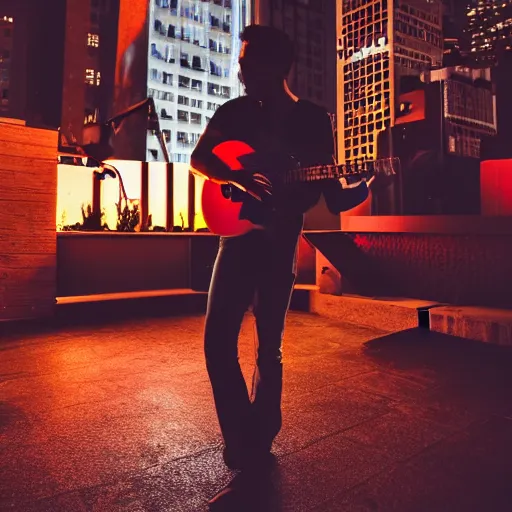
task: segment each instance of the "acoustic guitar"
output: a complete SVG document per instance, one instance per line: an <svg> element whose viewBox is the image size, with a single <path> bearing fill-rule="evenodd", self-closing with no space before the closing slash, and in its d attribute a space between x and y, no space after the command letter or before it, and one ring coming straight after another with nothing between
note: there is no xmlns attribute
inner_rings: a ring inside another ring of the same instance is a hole
<svg viewBox="0 0 512 512"><path fill-rule="evenodd" d="M328 165L323 165L301 168L292 157L285 155L257 155L254 149L245 142L237 141L227 141L216 146L212 152L233 171L246 171L250 169L258 169L258 173L264 175L272 184L272 192L273 200L279 201L279 189L293 187L297 185L329 179L340 179L344 177L352 180L356 177L363 179L382 173L388 176L394 175L399 164L399 158L387 158L374 161L368 161L356 164ZM204 219L209 230L218 235L228 237L239 236L262 227L245 218L240 218L244 198L248 197L247 193L241 191L233 185L224 185L216 183L211 180L206 180L203 187L201 200ZM274 174L269 168L278 169Z"/></svg>

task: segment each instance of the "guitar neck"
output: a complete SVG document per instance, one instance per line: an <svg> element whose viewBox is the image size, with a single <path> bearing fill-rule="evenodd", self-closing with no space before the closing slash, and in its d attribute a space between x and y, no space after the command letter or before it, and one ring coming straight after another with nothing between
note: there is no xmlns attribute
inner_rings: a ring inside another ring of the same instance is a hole
<svg viewBox="0 0 512 512"><path fill-rule="evenodd" d="M322 165L289 170L285 178L285 183L304 182L310 182L329 179L339 179L343 177L349 177L358 176L362 178L378 173L382 172L386 174L395 174L399 165L399 160L396 156L372 161L366 161L354 163Z"/></svg>

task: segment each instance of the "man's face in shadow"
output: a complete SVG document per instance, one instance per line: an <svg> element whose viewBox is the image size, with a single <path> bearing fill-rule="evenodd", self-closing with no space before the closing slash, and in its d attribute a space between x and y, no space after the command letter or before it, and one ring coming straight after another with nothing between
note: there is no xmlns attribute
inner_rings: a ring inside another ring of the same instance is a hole
<svg viewBox="0 0 512 512"><path fill-rule="evenodd" d="M260 48L254 47L253 44L243 41L239 59L241 79L248 95L258 98L262 98L267 97L282 86L285 76L273 60L271 55L265 55Z"/></svg>

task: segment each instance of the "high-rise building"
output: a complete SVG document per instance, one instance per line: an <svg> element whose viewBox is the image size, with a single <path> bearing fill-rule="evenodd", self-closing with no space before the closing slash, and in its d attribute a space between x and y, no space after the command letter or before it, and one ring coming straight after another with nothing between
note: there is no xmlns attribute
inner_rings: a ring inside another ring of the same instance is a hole
<svg viewBox="0 0 512 512"><path fill-rule="evenodd" d="M378 150L377 145L378 133L395 122L395 105L398 100L401 80L409 75L419 75L425 70L442 65L442 4L440 0L398 0L394 3L387 0L340 0L337 7L338 83L338 154L340 162L357 160L376 159Z"/></svg>
<svg viewBox="0 0 512 512"><path fill-rule="evenodd" d="M82 129L85 124L103 122L111 116L114 81L119 0L66 0L66 26L64 62L64 74L62 90L63 101L61 131L69 142L82 142Z"/></svg>
<svg viewBox="0 0 512 512"><path fill-rule="evenodd" d="M480 194L480 160L483 142L496 137L496 109L490 67L473 69L463 65L433 70L424 74L422 79L408 81L409 90L400 94L398 113L394 126L381 134L379 151L382 156L391 154L399 158L401 163L399 177L390 188L381 194L377 203L378 213L386 215L475 214L479 214Z"/></svg>
<svg viewBox="0 0 512 512"><path fill-rule="evenodd" d="M484 137L495 136L497 132L496 105L496 98L493 94L491 76L491 68L472 69L468 67L458 66L457 67L434 70L430 73L431 84L439 83L443 96L442 104L444 124L444 150L449 154L459 156L479 159L481 142Z"/></svg>
<svg viewBox="0 0 512 512"><path fill-rule="evenodd" d="M238 57L241 45L240 34L250 20L249 2L245 0L151 0L149 14L147 96L153 98L160 118L160 124L172 161L188 163L193 149L206 125L217 108L227 101L240 95L241 87L238 77ZM163 156L156 137L149 135L147 139L147 161L163 161Z"/></svg>
<svg viewBox="0 0 512 512"><path fill-rule="evenodd" d="M507 51L512 49L512 2L509 0L503 0L499 2L491 0L472 0L467 7L466 12L467 19L466 38L470 40L470 52L476 61L484 63L495 62L499 53L503 51Z"/></svg>
<svg viewBox="0 0 512 512"><path fill-rule="evenodd" d="M288 81L291 89L298 96L323 106L332 114L336 114L336 48L335 44L336 34L335 16L336 12L336 0L254 0L254 22L263 25L273 26L287 33L295 45L296 59Z"/></svg>
<svg viewBox="0 0 512 512"><path fill-rule="evenodd" d="M0 18L0 115L9 111L9 100L10 78L11 71L10 69L13 46L13 24L14 20L12 16L4 15Z"/></svg>

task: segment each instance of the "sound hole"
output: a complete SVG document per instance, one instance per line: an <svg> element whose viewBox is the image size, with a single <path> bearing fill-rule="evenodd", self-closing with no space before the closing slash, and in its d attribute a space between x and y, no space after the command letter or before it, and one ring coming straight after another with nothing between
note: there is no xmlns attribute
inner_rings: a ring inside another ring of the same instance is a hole
<svg viewBox="0 0 512 512"><path fill-rule="evenodd" d="M232 195L232 186L230 185L224 184L222 185L221 186L221 192L224 198L227 199L231 199Z"/></svg>

